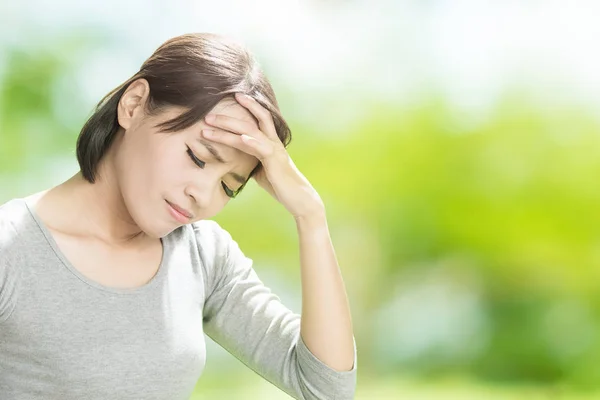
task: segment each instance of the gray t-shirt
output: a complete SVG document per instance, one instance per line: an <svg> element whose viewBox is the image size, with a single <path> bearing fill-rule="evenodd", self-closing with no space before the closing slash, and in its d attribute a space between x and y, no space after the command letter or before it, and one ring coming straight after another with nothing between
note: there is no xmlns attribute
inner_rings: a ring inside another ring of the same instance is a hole
<svg viewBox="0 0 600 400"><path fill-rule="evenodd" d="M189 399L206 363L205 333L254 371L297 399L352 399L356 385L356 359L352 370L339 372L325 365L308 350L300 335L300 316L290 311L259 279L252 266L252 260L244 256L231 236L215 222L206 220L180 227L163 238L163 257L158 271L151 281L139 288L121 289L104 286L87 278L69 263L27 199L17 198L0 206L0 399L43 400L180 400Z"/></svg>

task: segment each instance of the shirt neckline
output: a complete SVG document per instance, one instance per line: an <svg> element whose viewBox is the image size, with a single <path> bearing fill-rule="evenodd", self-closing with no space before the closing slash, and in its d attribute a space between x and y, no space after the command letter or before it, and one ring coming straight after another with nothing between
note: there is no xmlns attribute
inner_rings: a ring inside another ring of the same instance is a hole
<svg viewBox="0 0 600 400"><path fill-rule="evenodd" d="M143 293L150 291L155 287L163 280L166 273L167 265L166 265L172 250L170 240L168 235L160 239L162 246L162 255L158 270L152 278L148 282L141 286L130 288L119 288L104 285L87 277L74 267L59 248L57 243L49 230L41 219L37 214L33 205L31 197L26 197L21 199L34 221L57 257L66 268L78 278L86 284L102 291L125 295L131 295Z"/></svg>

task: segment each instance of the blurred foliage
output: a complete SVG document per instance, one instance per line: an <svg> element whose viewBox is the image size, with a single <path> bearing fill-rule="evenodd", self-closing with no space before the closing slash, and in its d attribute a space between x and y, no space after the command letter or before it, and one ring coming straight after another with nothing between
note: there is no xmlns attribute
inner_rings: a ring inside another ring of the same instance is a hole
<svg viewBox="0 0 600 400"><path fill-rule="evenodd" d="M356 394L355 400L382 400L399 399L422 400L522 400L596 400L600 393L575 393L560 387L550 388L531 385L522 385L510 387L478 383L458 378L450 378L437 381L426 381L397 379L393 380L373 380L360 385ZM208 398L235 400L244 400L250 398L249 393L253 394L251 398L258 398L266 400L286 400L291 398L266 381L260 380L255 380L232 387L224 381L208 387L196 393L190 400L197 400Z"/></svg>
<svg viewBox="0 0 600 400"><path fill-rule="evenodd" d="M597 387L600 371L595 364L600 357L600 302L598 286L600 275L600 191L594 181L600 173L600 122L577 105L549 108L515 89L508 91L489 114L478 123L463 119L452 105L433 94L426 101L404 106L367 101L368 116L352 130L331 140L332 132L309 130L303 121L290 121L295 137L289 152L326 201L333 237L351 298L359 354L361 387L375 387L373 381L400 382L400 377L436 379L449 375L465 375L469 382L540 385L518 393L531 393L539 386L582 390ZM83 122L94 104L82 105L82 99L65 79L75 68L73 60L52 56L52 52L5 50L6 69L0 85L0 202L25 194L9 183L18 180L38 181L49 157L73 158L78 128L61 117L60 110L73 110L75 121ZM253 259L282 270L291 281L298 282L295 231L292 219L254 184L217 218ZM449 318L448 331L428 329L427 321L436 321L447 313L438 304L453 305L454 294L469 295L475 312L465 312L464 325ZM413 320L424 321L418 336L425 338L435 334L442 339L421 345L419 352L397 339ZM389 392L412 399L444 398L440 392L413 389L415 394L399 384ZM404 294L431 281L436 282L412 308ZM467 383L477 395L446 398L493 398L480 383ZM443 393L463 393L443 384ZM368 389L360 389L361 398L383 398L366 396ZM380 390L396 385L381 383Z"/></svg>

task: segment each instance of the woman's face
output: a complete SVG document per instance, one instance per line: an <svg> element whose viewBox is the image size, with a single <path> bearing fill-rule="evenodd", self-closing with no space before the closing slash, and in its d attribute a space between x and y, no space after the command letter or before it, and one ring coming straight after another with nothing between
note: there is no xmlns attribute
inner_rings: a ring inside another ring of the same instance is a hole
<svg viewBox="0 0 600 400"><path fill-rule="evenodd" d="M179 115L183 110L171 109L156 116L150 116L132 113L130 122L117 147L115 161L117 179L124 203L133 221L148 235L155 238L163 237L181 225L213 217L229 202L231 194L239 188L259 162L254 156L228 146L208 141L201 136L201 129L210 128L203 120L180 132L160 132L156 125ZM257 123L250 112L233 99L227 98L216 105L211 112ZM191 217L187 218L177 212L176 208L184 209Z"/></svg>

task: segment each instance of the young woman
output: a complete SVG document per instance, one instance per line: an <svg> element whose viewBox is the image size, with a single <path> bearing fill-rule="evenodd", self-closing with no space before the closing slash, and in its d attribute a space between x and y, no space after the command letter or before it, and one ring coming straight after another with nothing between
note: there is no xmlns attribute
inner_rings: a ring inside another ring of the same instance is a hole
<svg viewBox="0 0 600 400"><path fill-rule="evenodd" d="M327 226L325 208L317 192L295 166L285 149L290 140L290 131L280 113L272 88L250 53L237 42L215 34L187 34L164 42L133 77L107 95L84 126L76 143L80 172L58 186L6 203L0 207L0 399L172 400L189 398L206 362L204 332L260 375L297 399L351 399L356 386L356 353L348 301ZM290 212L296 222L299 242L302 289L302 314L292 313L258 278L251 263L228 233L210 219L240 192L251 176Z"/></svg>

